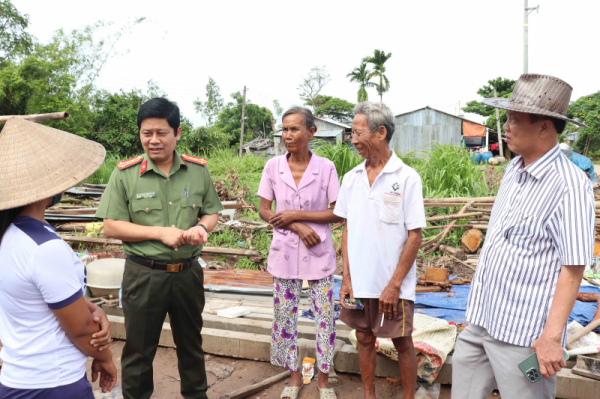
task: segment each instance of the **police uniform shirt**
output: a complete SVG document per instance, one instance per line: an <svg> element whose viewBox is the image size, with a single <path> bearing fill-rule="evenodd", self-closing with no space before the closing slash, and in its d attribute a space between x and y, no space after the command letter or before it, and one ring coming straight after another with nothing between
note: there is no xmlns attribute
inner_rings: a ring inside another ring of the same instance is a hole
<svg viewBox="0 0 600 399"><path fill-rule="evenodd" d="M223 209L207 168L205 159L179 154L175 151L173 164L168 177L161 172L147 154L118 163L112 174L96 214L97 218L120 220L144 226L176 227L185 231L197 224L199 216L217 213ZM200 254L202 247L186 244L175 250L159 241L150 240L138 242L123 242L125 254L156 260L188 259Z"/></svg>

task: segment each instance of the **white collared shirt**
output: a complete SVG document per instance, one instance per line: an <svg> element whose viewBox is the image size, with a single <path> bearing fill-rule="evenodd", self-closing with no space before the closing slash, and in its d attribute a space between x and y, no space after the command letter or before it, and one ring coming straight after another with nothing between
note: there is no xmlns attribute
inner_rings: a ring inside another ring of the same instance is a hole
<svg viewBox="0 0 600 399"><path fill-rule="evenodd" d="M408 231L425 227L426 223L423 200L421 179L417 172L402 162L395 153L391 151L391 157L371 187L364 162L359 165L345 175L335 208L334 213L346 219L348 224L348 253L353 292L355 298L379 298L391 279L397 267L408 236ZM414 301L416 284L416 261L402 282L399 298Z"/></svg>
<svg viewBox="0 0 600 399"><path fill-rule="evenodd" d="M489 335L496 339L510 344L530 347L542 333L550 311L558 279L563 265L592 265L595 234L595 215L594 196L589 178L573 163L569 161L557 146L524 169L522 157L517 157L507 166L498 195L494 204L484 244L473 280L469 298L466 317L468 321L486 329Z"/></svg>

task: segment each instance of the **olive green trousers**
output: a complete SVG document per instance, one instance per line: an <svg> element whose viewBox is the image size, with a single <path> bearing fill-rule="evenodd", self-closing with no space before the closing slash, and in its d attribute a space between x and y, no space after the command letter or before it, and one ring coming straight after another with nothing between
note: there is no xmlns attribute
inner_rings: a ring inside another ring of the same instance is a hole
<svg viewBox="0 0 600 399"><path fill-rule="evenodd" d="M207 383L201 333L203 323L201 315L205 304L202 267L197 263L185 271L173 273L153 269L126 260L122 286L122 301L125 319L126 341L121 358L123 395L125 399L149 399L154 389L152 364L156 353L163 324L168 313L175 344L181 381L181 394L186 399L207 399Z"/></svg>

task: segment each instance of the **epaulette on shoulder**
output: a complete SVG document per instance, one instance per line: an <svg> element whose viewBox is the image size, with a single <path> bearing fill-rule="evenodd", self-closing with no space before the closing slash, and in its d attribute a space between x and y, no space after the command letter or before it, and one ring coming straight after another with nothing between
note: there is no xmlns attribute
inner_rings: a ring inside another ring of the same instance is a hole
<svg viewBox="0 0 600 399"><path fill-rule="evenodd" d="M207 162L207 160L206 159L188 155L182 154L181 156L184 161L187 161L205 166L206 166Z"/></svg>
<svg viewBox="0 0 600 399"><path fill-rule="evenodd" d="M133 158L119 162L116 163L117 167L121 170L125 169L129 167L137 164L143 161L143 157L144 156L140 155Z"/></svg>

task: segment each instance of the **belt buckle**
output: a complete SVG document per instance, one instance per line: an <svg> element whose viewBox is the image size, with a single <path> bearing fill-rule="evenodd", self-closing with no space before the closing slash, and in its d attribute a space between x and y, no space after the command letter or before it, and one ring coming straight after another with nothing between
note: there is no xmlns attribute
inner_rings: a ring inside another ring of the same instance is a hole
<svg viewBox="0 0 600 399"><path fill-rule="evenodd" d="M175 264L167 264L167 268L166 271L169 272L179 272L183 270L183 263L179 263Z"/></svg>

